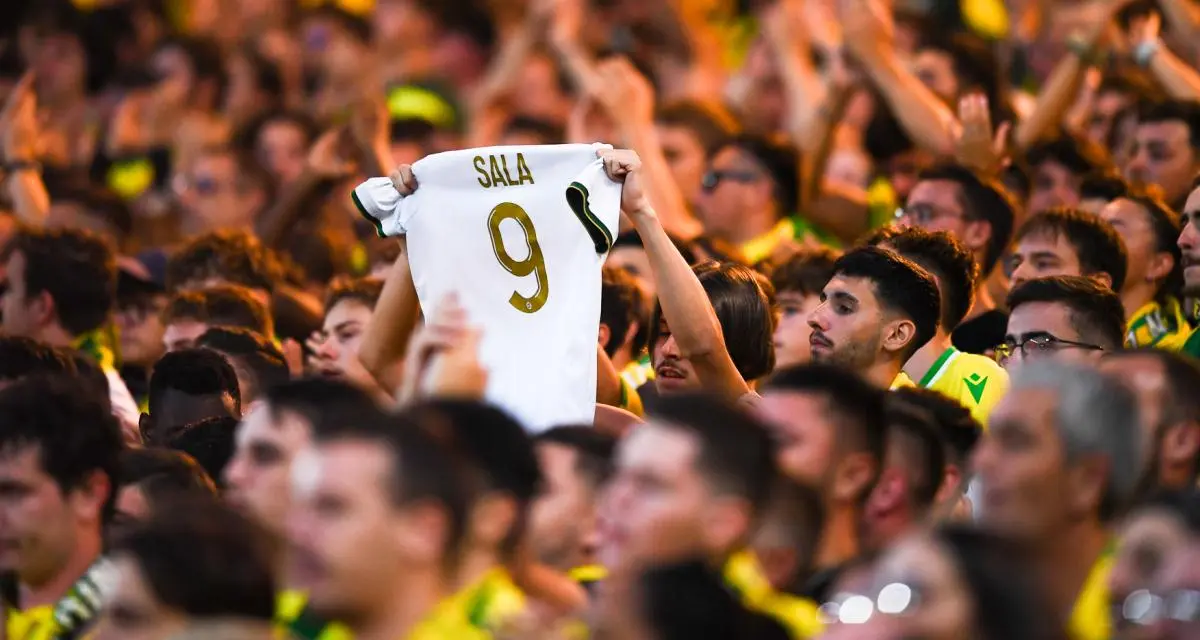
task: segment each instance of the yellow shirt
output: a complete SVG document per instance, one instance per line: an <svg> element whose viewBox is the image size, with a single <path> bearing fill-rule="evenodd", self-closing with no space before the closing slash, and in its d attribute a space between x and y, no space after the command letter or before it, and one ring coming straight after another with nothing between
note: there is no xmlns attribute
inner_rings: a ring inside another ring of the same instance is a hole
<svg viewBox="0 0 1200 640"><path fill-rule="evenodd" d="M1172 299L1164 306L1152 301L1141 307L1131 316L1127 326L1125 341L1127 347L1155 347L1176 351L1180 350L1188 338L1190 327L1178 302Z"/></svg>
<svg viewBox="0 0 1200 640"><path fill-rule="evenodd" d="M780 243L795 238L795 227L791 218L783 218L768 232L742 244L740 250L748 264L756 264L770 257Z"/></svg>
<svg viewBox="0 0 1200 640"><path fill-rule="evenodd" d="M525 594L513 583L507 570L502 567L496 567L487 573L473 586L465 589L454 597L462 601L465 616L472 627L484 631L501 629L511 620L524 610L526 602Z"/></svg>
<svg viewBox="0 0 1200 640"><path fill-rule="evenodd" d="M1112 631L1110 619L1108 579L1113 566L1113 558L1110 550L1106 550L1096 561L1074 605L1068 624L1069 636L1074 640L1110 640Z"/></svg>
<svg viewBox="0 0 1200 640"><path fill-rule="evenodd" d="M7 614L6 631L8 640L51 640L58 632L58 627L53 618L53 606L45 605L21 611L9 610Z"/></svg>
<svg viewBox="0 0 1200 640"><path fill-rule="evenodd" d="M902 371L901 371L893 381L890 387L890 390L894 390L902 388L909 388L917 386L908 375Z"/></svg>
<svg viewBox="0 0 1200 640"><path fill-rule="evenodd" d="M943 352L916 386L937 391L957 401L969 410L974 418L986 429L991 411L1007 391L1009 383L1007 372L991 359L980 355L964 353L952 347Z"/></svg>
<svg viewBox="0 0 1200 640"><path fill-rule="evenodd" d="M823 626L820 622L817 605L805 599L776 591L769 582L752 551L745 550L735 554L727 561L724 571L725 580L748 608L771 617L785 627L793 639L815 638L823 632Z"/></svg>
<svg viewBox="0 0 1200 640"><path fill-rule="evenodd" d="M300 640L349 640L353 637L349 630L337 623L331 623L315 615L306 608L307 598L305 593L294 590L286 590L278 594L276 605L276 626L280 632L280 636L296 638Z"/></svg>
<svg viewBox="0 0 1200 640"><path fill-rule="evenodd" d="M307 598L304 593L292 590L281 592L277 599L277 624L280 637L292 637L304 640L352 640L353 634L341 624L322 622L306 610ZM445 599L415 628L407 635L407 640L487 640L490 635L475 628L469 623L464 593Z"/></svg>
<svg viewBox="0 0 1200 640"><path fill-rule="evenodd" d="M1200 328L1192 331L1187 337L1183 344L1177 350L1182 353L1189 355L1195 358L1200 358Z"/></svg>

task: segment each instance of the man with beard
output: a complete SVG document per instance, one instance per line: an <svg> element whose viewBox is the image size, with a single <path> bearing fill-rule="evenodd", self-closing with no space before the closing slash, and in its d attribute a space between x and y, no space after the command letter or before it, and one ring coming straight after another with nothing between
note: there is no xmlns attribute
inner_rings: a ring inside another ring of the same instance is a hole
<svg viewBox="0 0 1200 640"><path fill-rule="evenodd" d="M808 318L813 330L810 340L813 361L835 364L856 372L870 382L883 388L912 386L912 381L902 374L904 363L936 334L940 313L940 300L937 285L928 273L912 262L890 251L876 247L863 247L846 253L834 264L834 275L821 294L822 303Z"/></svg>
<svg viewBox="0 0 1200 640"><path fill-rule="evenodd" d="M1181 219L1182 229L1178 242L1182 257L1184 269L1184 288L1182 294L1185 298L1195 298L1200 296L1200 178L1193 185L1193 189L1187 198ZM1193 330L1180 350L1195 358L1200 358L1200 328Z"/></svg>

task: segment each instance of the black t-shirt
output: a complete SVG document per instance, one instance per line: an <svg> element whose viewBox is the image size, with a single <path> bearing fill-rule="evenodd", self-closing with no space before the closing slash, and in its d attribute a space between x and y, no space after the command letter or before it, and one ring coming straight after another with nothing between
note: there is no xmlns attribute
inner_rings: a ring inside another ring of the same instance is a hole
<svg viewBox="0 0 1200 640"><path fill-rule="evenodd" d="M997 309L993 309L960 324L952 333L952 345L961 352L983 355L993 349L1003 341L1007 329L1008 316L1006 312Z"/></svg>

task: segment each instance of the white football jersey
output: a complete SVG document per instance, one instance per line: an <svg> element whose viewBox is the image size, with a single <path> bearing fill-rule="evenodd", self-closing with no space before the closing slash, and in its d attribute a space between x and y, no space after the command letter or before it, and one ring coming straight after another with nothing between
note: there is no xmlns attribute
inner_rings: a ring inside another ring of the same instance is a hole
<svg viewBox="0 0 1200 640"><path fill-rule="evenodd" d="M481 361L489 373L487 399L510 411L534 432L562 424L591 424L596 400L596 354L601 295L601 269L618 226L621 185L609 179L595 153L606 145L499 146L429 155L412 166L419 187L411 197L400 197L387 178L374 178L355 189L355 202L383 235L406 235L414 283L422 309L430 309L451 292L457 294L472 323L482 328Z"/></svg>

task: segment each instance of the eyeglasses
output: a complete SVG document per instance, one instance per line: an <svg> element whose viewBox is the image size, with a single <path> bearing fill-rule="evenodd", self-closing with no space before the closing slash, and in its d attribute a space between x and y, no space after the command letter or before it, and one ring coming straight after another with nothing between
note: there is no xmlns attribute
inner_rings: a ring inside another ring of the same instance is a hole
<svg viewBox="0 0 1200 640"><path fill-rule="evenodd" d="M752 171L720 170L710 170L703 175L701 184L702 188L708 192L714 191L719 186L722 181L728 180L743 183L750 183L756 181L760 178L760 174Z"/></svg>
<svg viewBox="0 0 1200 640"><path fill-rule="evenodd" d="M1163 621L1171 621L1188 624L1200 623L1200 591L1191 589L1182 589L1163 594L1157 594L1145 589L1140 589L1130 593L1121 606L1121 618L1139 626L1148 626Z"/></svg>
<svg viewBox="0 0 1200 640"><path fill-rule="evenodd" d="M1047 355L1063 349L1074 348L1103 351L1103 347L1092 344L1062 339L1047 333L1028 334L1022 341L1008 340L996 346L994 351L996 360L1002 364L1006 363L1015 353L1020 352L1023 358Z"/></svg>
<svg viewBox="0 0 1200 640"><path fill-rule="evenodd" d="M896 221L906 220L921 225L926 225L940 218L966 218L965 214L926 203L915 203L906 207L898 208L893 216Z"/></svg>
<svg viewBox="0 0 1200 640"><path fill-rule="evenodd" d="M823 624L864 624L877 613L887 615L901 615L913 612L921 602L921 590L918 586L902 582L890 582L878 589L874 595L847 593L836 594L832 600L819 607L819 615Z"/></svg>

